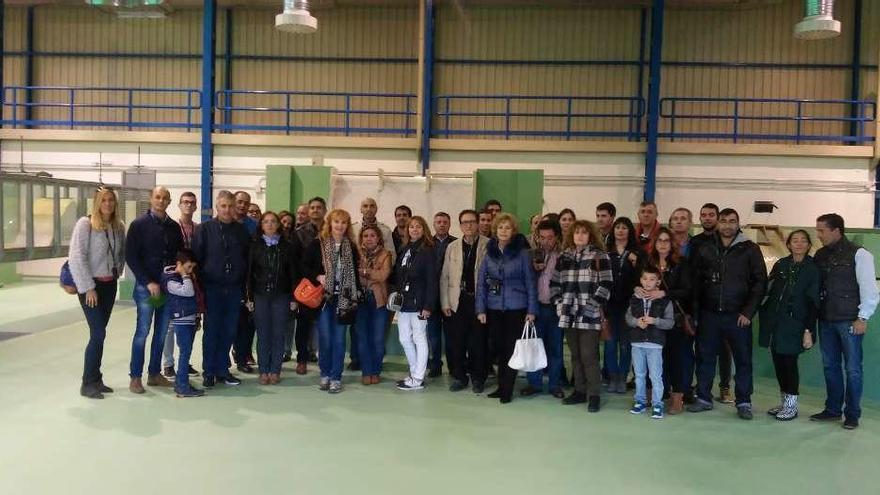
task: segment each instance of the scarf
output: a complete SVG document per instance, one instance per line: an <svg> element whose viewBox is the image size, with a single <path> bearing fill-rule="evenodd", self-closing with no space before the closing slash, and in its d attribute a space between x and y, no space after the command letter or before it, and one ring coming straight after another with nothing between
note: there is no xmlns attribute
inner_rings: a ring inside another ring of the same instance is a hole
<svg viewBox="0 0 880 495"><path fill-rule="evenodd" d="M271 236L264 234L263 233L262 237L266 245L270 247L278 244L280 240L280 235L276 234Z"/></svg>
<svg viewBox="0 0 880 495"><path fill-rule="evenodd" d="M339 278L339 292L337 300L337 315L345 315L357 307L358 298L356 278L351 241L344 237L340 246L338 260L336 253L336 241L332 237L321 240L322 255L324 268L327 282L324 289L328 295L333 296L335 284ZM339 261L342 269L340 274L336 274L337 263Z"/></svg>

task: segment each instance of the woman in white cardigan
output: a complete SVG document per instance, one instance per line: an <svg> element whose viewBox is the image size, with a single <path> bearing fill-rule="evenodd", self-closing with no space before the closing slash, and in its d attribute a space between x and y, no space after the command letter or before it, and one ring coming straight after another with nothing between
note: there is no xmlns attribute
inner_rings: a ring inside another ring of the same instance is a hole
<svg viewBox="0 0 880 495"><path fill-rule="evenodd" d="M87 398L102 399L104 393L114 392L103 381L100 369L106 330L116 297L118 277L124 267L124 227L117 214L117 197L112 189L102 186L95 192L91 215L78 220L72 233L69 252L69 266L90 331L90 337L85 350L84 369L80 394Z"/></svg>

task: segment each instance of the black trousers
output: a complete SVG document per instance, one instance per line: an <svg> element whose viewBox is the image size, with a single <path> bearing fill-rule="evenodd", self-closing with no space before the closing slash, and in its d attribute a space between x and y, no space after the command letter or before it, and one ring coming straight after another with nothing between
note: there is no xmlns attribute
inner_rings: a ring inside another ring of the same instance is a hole
<svg viewBox="0 0 880 495"><path fill-rule="evenodd" d="M236 333L236 337L233 344L233 356L236 364L244 364L249 357L253 357L253 351L255 335L255 326L253 313L249 311L243 303L240 307L239 319Z"/></svg>
<svg viewBox="0 0 880 495"><path fill-rule="evenodd" d="M476 319L474 296L462 293L459 300L458 309L447 321L445 327L449 346L447 359L452 377L464 384L468 384L468 369L472 370L469 376L474 383L482 384L486 381L487 358L487 328Z"/></svg>
<svg viewBox="0 0 880 495"><path fill-rule="evenodd" d="M526 309L510 310L503 311L491 310L487 311L487 322L490 334L494 336L497 355L498 375L498 388L501 399L512 399L514 386L518 371L509 367L508 363L513 352L517 340L521 336L526 315Z"/></svg>
<svg viewBox="0 0 880 495"><path fill-rule="evenodd" d="M798 355L796 354L792 355L780 354L774 351L771 351L772 358L777 378L781 392L792 395L798 395L799 384Z"/></svg>
<svg viewBox="0 0 880 495"><path fill-rule="evenodd" d="M310 353L309 347L312 331L319 313L318 309L312 309L300 304L296 317L295 344L297 352L296 359L297 363L307 363Z"/></svg>

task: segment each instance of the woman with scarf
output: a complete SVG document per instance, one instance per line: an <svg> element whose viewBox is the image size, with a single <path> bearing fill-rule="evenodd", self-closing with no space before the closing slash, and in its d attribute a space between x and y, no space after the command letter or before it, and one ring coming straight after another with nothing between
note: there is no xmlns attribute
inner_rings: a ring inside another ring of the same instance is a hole
<svg viewBox="0 0 880 495"><path fill-rule="evenodd" d="M364 303L359 306L357 318L357 333L362 376L363 385L378 384L385 350L385 332L390 314L386 309L388 290L388 279L392 269L391 253L384 244L382 231L375 225L362 227L359 237L359 245L361 254L359 273L361 285L365 292Z"/></svg>
<svg viewBox="0 0 880 495"><path fill-rule="evenodd" d="M437 270L432 237L427 223L421 216L413 216L407 223L408 242L398 254L394 272L395 278L394 290L398 296L400 307L398 314L398 325L399 339L406 355L411 375L397 383L397 388L404 391L419 390L423 388L428 357L427 328L427 321L438 302L439 274Z"/></svg>
<svg viewBox="0 0 880 495"><path fill-rule="evenodd" d="M637 243L634 226L628 217L620 217L612 224L612 244L606 247L611 263L613 278L613 284L607 310L607 315L612 333L611 338L604 343L604 368L608 374L608 392L622 394L626 392L626 380L631 364L631 351L629 337L629 329L625 321L625 316L628 310L633 292L639 280L639 273L644 254Z"/></svg>
<svg viewBox="0 0 880 495"><path fill-rule="evenodd" d="M282 225L280 217L273 212L268 211L261 216L257 236L253 239L249 253L248 275L246 283L246 297L248 310L253 312L258 338L257 348L259 372L259 383L263 385L279 383L284 350L284 337L290 315L292 289L299 283L299 270L296 263L300 256L299 242L292 242L281 234Z"/></svg>
<svg viewBox="0 0 880 495"><path fill-rule="evenodd" d="M358 269L359 253L352 234L350 213L341 209L335 209L329 213L317 238L306 248L303 264L303 275L314 284L320 284L323 288L325 301L318 320L320 384L318 389L335 394L342 392L342 376L345 351L345 334L347 326L354 323L360 297L360 283L358 279Z"/></svg>

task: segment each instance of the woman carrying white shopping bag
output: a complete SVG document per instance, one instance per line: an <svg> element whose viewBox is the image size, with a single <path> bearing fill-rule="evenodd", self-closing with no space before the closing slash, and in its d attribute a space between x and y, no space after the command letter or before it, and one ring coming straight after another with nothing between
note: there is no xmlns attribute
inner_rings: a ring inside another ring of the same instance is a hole
<svg viewBox="0 0 880 495"><path fill-rule="evenodd" d="M516 370L528 372L532 372L544 369L547 365L547 358L544 346L543 340L537 336L537 332L534 323L530 321L526 321L523 327L522 335L516 342L513 353L508 363L509 367Z"/></svg>

